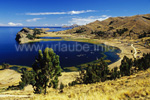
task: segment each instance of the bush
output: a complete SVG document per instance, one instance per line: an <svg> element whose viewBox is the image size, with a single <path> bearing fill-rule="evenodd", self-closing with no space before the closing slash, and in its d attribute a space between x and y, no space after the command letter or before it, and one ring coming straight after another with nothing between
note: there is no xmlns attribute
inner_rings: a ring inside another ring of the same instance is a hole
<svg viewBox="0 0 150 100"><path fill-rule="evenodd" d="M139 35L139 38L148 37L150 37L150 32L148 33L144 32L143 34Z"/></svg>
<svg viewBox="0 0 150 100"><path fill-rule="evenodd" d="M36 38L35 35L26 34L28 35L26 37L29 39L35 39Z"/></svg>
<svg viewBox="0 0 150 100"><path fill-rule="evenodd" d="M65 87L63 83L61 82L60 87L60 91L62 94L64 87Z"/></svg>
<svg viewBox="0 0 150 100"><path fill-rule="evenodd" d="M11 85L13 86L10 86L6 89L9 90L19 90L20 88L21 87L17 86Z"/></svg>
<svg viewBox="0 0 150 100"><path fill-rule="evenodd" d="M2 69L9 69L9 64L7 63L3 63L2 65Z"/></svg>
<svg viewBox="0 0 150 100"><path fill-rule="evenodd" d="M99 36L101 36L105 35L105 32L101 31L94 31L96 32L92 32L91 34L95 34Z"/></svg>
<svg viewBox="0 0 150 100"><path fill-rule="evenodd" d="M74 82L73 80L70 84L69 82L69 86L73 86L77 84L78 84L76 79Z"/></svg>
<svg viewBox="0 0 150 100"><path fill-rule="evenodd" d="M82 28L75 31L77 32L74 33L82 33L86 31L86 30Z"/></svg>
<svg viewBox="0 0 150 100"><path fill-rule="evenodd" d="M120 36L125 32L129 30L126 28L122 28L124 29L117 29L116 31L119 35L120 33Z"/></svg>
<svg viewBox="0 0 150 100"><path fill-rule="evenodd" d="M124 56L123 60L121 62L120 69L117 68L119 67L116 67L110 71L109 71L107 63L105 63L103 59L101 59L99 64L95 64L89 65L88 66L84 71L83 68L79 74L80 77L79 77L74 81L70 83L69 82L69 86L73 86L77 84L86 84L100 82L100 81L103 82L107 80L111 80L122 77L123 76L128 76L132 74L137 71L136 68L138 68L138 70L145 70L149 68L150 68L150 54L143 54L143 57L139 59L135 59L134 62L126 56ZM136 67L133 67L134 66Z"/></svg>
<svg viewBox="0 0 150 100"><path fill-rule="evenodd" d="M85 74L84 71L81 75L80 73L80 79L82 79L82 81L84 84L93 83L101 81L103 82L103 81L107 80L107 76L109 73L108 66L106 62L105 63L103 59L101 59L99 64L94 64L88 65L88 66L85 71ZM76 83L75 81L74 83Z"/></svg>
<svg viewBox="0 0 150 100"><path fill-rule="evenodd" d="M22 72L21 78L21 82L19 82L19 85L17 87L20 89L24 89L24 87L28 85L28 84L33 85L35 84L35 80L34 77L35 79L35 74L33 72L29 72L24 70Z"/></svg>
<svg viewBox="0 0 150 100"><path fill-rule="evenodd" d="M41 29L39 29L35 28L34 30L33 28L34 34L32 35L36 36L34 35L41 34Z"/></svg>
<svg viewBox="0 0 150 100"><path fill-rule="evenodd" d="M64 84L62 82L60 85L60 89L63 89L64 88Z"/></svg>

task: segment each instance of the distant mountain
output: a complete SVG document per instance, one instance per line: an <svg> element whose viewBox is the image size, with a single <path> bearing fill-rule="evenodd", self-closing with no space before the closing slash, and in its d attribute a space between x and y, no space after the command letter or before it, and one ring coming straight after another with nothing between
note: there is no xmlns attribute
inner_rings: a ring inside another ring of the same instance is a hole
<svg viewBox="0 0 150 100"><path fill-rule="evenodd" d="M133 38L140 38L146 36L150 36L150 14L147 14L143 15L138 15L127 17L111 17L103 21L98 21L98 20L94 22L90 23L89 24L77 27L74 28L67 31L65 32L67 33L71 33L88 34L96 34L96 35L104 38L107 37L116 37L120 36L124 38L128 37Z"/></svg>

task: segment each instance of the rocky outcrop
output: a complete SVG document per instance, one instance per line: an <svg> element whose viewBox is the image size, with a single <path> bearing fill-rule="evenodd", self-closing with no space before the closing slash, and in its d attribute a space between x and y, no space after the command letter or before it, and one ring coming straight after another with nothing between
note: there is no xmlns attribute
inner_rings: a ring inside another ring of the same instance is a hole
<svg viewBox="0 0 150 100"><path fill-rule="evenodd" d="M24 28L20 31L17 33L16 37L16 41L21 44L30 42L35 39L37 39L37 35L43 34L47 34L45 31L49 30L49 28L37 28L33 29L27 28L26 27Z"/></svg>
<svg viewBox="0 0 150 100"><path fill-rule="evenodd" d="M34 30L28 28L24 28L19 32L17 33L16 37L16 41L20 43L25 43L29 41L30 40L32 40L27 37L28 33L29 34L33 36L34 32Z"/></svg>

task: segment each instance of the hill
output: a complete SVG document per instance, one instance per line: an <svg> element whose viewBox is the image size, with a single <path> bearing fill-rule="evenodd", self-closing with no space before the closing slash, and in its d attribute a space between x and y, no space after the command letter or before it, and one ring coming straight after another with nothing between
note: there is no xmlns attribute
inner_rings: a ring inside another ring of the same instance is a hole
<svg viewBox="0 0 150 100"><path fill-rule="evenodd" d="M0 70L0 90L3 88L7 88L7 87L12 85L16 85L20 82L18 81L21 81L21 74L16 72L16 71L8 69L4 70Z"/></svg>
<svg viewBox="0 0 150 100"><path fill-rule="evenodd" d="M104 82L100 82L92 84L90 84L84 85L86 84L71 86L73 87L65 87L63 93L60 93L59 90L49 89L47 95L40 94L33 94L31 87L27 87L30 89L20 90L7 91L0 94L0 99L7 100L11 99L12 100L16 99L19 100L60 100L83 100L149 100L150 98L150 75L150 69L145 70L147 71L141 71L133 75L129 76L125 76L119 79L113 80L112 81L110 80ZM15 95L17 97L12 97ZM72 74L71 72L70 74ZM68 74L69 76L69 73ZM1 97L2 96L4 97ZM7 97L8 96L10 97Z"/></svg>
<svg viewBox="0 0 150 100"><path fill-rule="evenodd" d="M77 27L74 28L66 31L66 33L73 34L73 33L88 34L96 34L96 36L99 36L105 38L112 37L116 37L121 36L123 38L133 38L135 39L146 36L150 36L150 14L147 14L143 15L138 15L127 17L111 17L103 21L98 21L98 20L94 22L90 23L89 24Z"/></svg>

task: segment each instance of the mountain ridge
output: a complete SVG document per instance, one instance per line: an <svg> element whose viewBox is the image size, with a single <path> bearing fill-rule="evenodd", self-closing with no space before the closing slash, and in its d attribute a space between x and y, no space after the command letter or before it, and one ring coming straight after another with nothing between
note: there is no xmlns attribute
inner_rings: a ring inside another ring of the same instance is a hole
<svg viewBox="0 0 150 100"><path fill-rule="evenodd" d="M150 34L150 14L142 14L144 15L140 15L121 17L111 17L105 20L101 21L96 20L95 22L89 23L89 24L77 27L74 28L66 31L66 33L71 33L71 34L75 33L86 34L94 34L99 35L99 36L104 38L107 37L116 37L120 36L125 38L128 37L133 38L137 38L135 39L139 38L139 36L145 33L148 34Z"/></svg>

